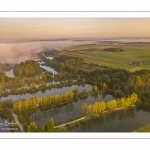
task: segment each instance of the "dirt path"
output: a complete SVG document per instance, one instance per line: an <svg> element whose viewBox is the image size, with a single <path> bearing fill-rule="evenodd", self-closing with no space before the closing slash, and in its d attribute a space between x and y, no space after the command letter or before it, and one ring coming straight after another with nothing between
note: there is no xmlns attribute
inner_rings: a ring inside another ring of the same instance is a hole
<svg viewBox="0 0 150 150"><path fill-rule="evenodd" d="M17 116L13 111L11 108L12 117L13 115L14 119L18 126L21 132L25 132L22 125L19 121Z"/></svg>
<svg viewBox="0 0 150 150"><path fill-rule="evenodd" d="M53 128L59 128L65 126L67 125L65 124L69 124L80 121L81 120L83 120L89 116L84 116L86 117L83 117L73 121L65 123L61 125L56 126ZM118 107L120 108L116 108L111 110L103 111L102 115L103 114L113 111L117 111L120 110L127 109L127 107ZM133 107L137 107L135 105L131 105ZM99 115L97 114L92 114L95 115Z"/></svg>
<svg viewBox="0 0 150 150"><path fill-rule="evenodd" d="M76 122L77 122L86 118L87 117L84 117L80 118L76 120L66 123L62 124L63 125L56 126L53 128L57 128L65 126L66 124L70 124Z"/></svg>

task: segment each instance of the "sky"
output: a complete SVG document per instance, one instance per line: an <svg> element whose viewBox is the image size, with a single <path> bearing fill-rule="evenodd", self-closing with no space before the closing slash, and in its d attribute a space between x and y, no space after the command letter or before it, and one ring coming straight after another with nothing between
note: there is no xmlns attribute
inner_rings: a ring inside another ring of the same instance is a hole
<svg viewBox="0 0 150 150"><path fill-rule="evenodd" d="M26 40L24 39L33 40L47 39L66 38L101 38L122 37L150 37L150 18L40 18L0 18L0 40Z"/></svg>

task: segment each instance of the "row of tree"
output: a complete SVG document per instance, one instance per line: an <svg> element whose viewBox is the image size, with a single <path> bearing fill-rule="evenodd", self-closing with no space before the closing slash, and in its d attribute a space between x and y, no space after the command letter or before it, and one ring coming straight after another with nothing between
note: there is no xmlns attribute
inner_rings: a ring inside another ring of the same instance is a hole
<svg viewBox="0 0 150 150"><path fill-rule="evenodd" d="M102 50L104 50L104 51L117 52L123 52L125 50L121 48L106 48Z"/></svg>
<svg viewBox="0 0 150 150"><path fill-rule="evenodd" d="M37 125L33 122L30 123L30 125L28 125L27 130L27 132L53 132L54 130L54 121L55 120L51 119L49 120L45 123L42 125Z"/></svg>
<svg viewBox="0 0 150 150"><path fill-rule="evenodd" d="M51 107L60 105L68 103L74 100L80 98L78 97L83 98L88 96L88 93L86 89L82 90L84 91L80 93L79 95L78 90L77 88L72 91L63 93L64 94L59 94L55 95L40 97L34 97L29 99L19 100L14 102L13 104L13 108L14 112L20 114L25 113L23 114L28 114L40 108L41 109L45 109Z"/></svg>
<svg viewBox="0 0 150 150"><path fill-rule="evenodd" d="M139 99L138 98L137 94L134 93L132 94L127 98L123 97L119 99L115 100L108 101L107 103L103 102L104 101L98 102L93 103L95 104L87 104L85 103L81 105L82 115L84 115L84 116L93 114L97 113L101 113L106 110L110 110L123 107L128 107L135 104Z"/></svg>
<svg viewBox="0 0 150 150"><path fill-rule="evenodd" d="M23 94L28 93L35 93L41 90L43 91L47 89L58 88L60 88L68 86L76 85L80 85L85 83L85 81L81 81L83 80L79 78L77 81L70 80L64 81L60 81L60 83L55 84L53 83L52 85L52 83L48 85L47 85L45 81L41 81L41 82L37 84L34 82L33 81L30 85L26 85L19 87L14 87L8 90L4 89L5 90L0 90L0 97L5 96L5 97L9 95Z"/></svg>

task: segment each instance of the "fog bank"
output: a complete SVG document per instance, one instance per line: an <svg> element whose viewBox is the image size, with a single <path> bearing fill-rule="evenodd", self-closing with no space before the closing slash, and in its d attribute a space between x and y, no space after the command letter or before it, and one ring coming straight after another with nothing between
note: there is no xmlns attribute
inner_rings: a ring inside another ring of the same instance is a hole
<svg viewBox="0 0 150 150"><path fill-rule="evenodd" d="M34 56L36 56L37 53L44 51L56 49L60 50L61 49L68 46L78 45L87 44L96 43L93 41L77 41L66 40L62 41L38 41L30 42L12 43L0 43L0 63L21 63L19 62L27 60Z"/></svg>

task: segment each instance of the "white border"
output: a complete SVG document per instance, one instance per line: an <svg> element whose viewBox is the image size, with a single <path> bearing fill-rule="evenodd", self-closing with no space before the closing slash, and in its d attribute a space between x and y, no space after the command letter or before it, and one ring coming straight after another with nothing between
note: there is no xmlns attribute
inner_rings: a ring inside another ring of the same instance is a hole
<svg viewBox="0 0 150 150"><path fill-rule="evenodd" d="M0 18L150 18L150 12L0 12Z"/></svg>
<svg viewBox="0 0 150 150"><path fill-rule="evenodd" d="M85 132L77 132L73 133L73 132L66 133L66 132L61 133L55 132L57 133L2 133L0 134L0 138L9 139L23 138L34 139L49 139L47 138L54 139L77 139L75 138L82 139L150 139L150 134L148 133L128 133L124 132L120 133L112 132L113 133L101 132L96 132L92 133L88 132L84 133Z"/></svg>
<svg viewBox="0 0 150 150"><path fill-rule="evenodd" d="M149 11L149 0L0 0L0 10L3 11L100 11L98 10L105 11Z"/></svg>
<svg viewBox="0 0 150 150"><path fill-rule="evenodd" d="M62 17L67 18L150 18L150 12L0 12L0 18L64 18ZM139 138L138 139L150 138L150 134L148 133L104 133L97 132L93 133L85 133L81 132L75 133L69 132L71 133L67 133L63 132L65 133L2 133L0 134L0 138L10 139L23 138L34 139L39 138L43 139L44 138L51 138L53 139L58 138L56 139L66 138L71 139L76 138L85 139L89 138L91 139L95 138L108 139L135 139Z"/></svg>

